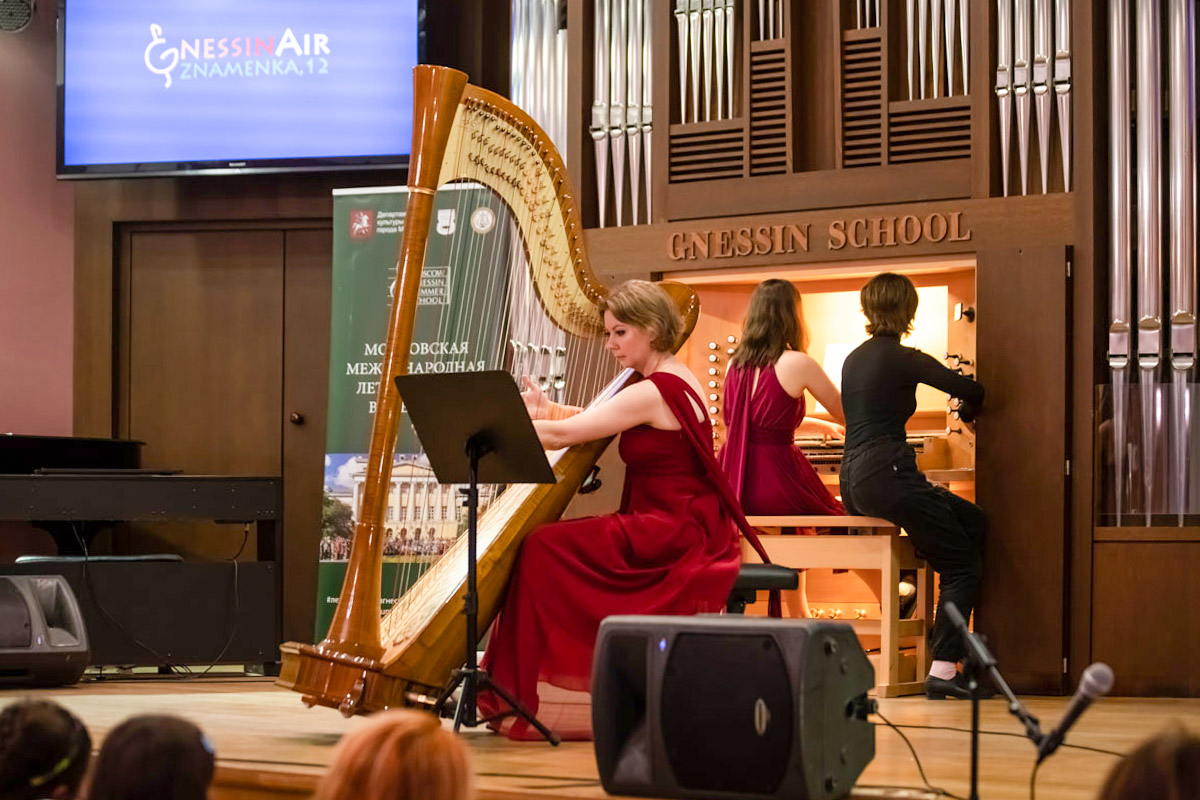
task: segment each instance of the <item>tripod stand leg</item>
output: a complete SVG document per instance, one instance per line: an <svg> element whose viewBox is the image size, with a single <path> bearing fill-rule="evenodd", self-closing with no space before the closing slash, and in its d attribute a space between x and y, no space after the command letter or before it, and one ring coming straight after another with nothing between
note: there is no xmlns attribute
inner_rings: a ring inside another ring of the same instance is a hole
<svg viewBox="0 0 1200 800"><path fill-rule="evenodd" d="M494 692L510 706L515 714L529 723L545 738L555 747L560 743L560 739L533 715L524 705L505 689L493 681L486 672L478 672L479 689L489 689Z"/></svg>
<svg viewBox="0 0 1200 800"><path fill-rule="evenodd" d="M464 674L460 671L456 671L451 681L442 691L436 700L431 711L438 717L442 717L446 704L452 696L455 689L463 682ZM462 704L459 703L455 711L455 730L458 731L458 721L461 714Z"/></svg>
<svg viewBox="0 0 1200 800"><path fill-rule="evenodd" d="M457 734L459 731L464 719L464 714L465 704L460 701L456 707L453 720L453 731Z"/></svg>

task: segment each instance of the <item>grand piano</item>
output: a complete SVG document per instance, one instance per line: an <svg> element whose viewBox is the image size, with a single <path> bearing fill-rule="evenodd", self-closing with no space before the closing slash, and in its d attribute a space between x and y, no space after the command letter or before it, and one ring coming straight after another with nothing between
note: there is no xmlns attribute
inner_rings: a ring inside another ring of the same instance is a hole
<svg viewBox="0 0 1200 800"><path fill-rule="evenodd" d="M4 434L0 436L0 521L25 521L48 531L56 542L59 555L0 564L0 574L64 574L81 605L91 641L93 665L165 667L217 663L256 664L272 672L282 635L282 549L277 527L281 514L281 479L273 477L183 475L176 471L144 469L141 462L141 441ZM180 520L206 520L255 526L258 561L189 562L174 554L126 553L100 556L89 553L95 533L118 522L167 523Z"/></svg>

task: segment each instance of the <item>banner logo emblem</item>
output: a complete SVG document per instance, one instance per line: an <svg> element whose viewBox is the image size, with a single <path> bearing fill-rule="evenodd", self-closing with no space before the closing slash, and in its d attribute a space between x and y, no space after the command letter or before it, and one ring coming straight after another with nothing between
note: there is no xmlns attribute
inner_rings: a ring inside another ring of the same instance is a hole
<svg viewBox="0 0 1200 800"><path fill-rule="evenodd" d="M367 240L372 238L374 233L375 210L352 210L350 216L350 238L357 240Z"/></svg>
<svg viewBox="0 0 1200 800"><path fill-rule="evenodd" d="M158 55L158 61L164 62L164 66L156 66L152 57L152 51L162 45L166 44L166 40L162 35L161 25L151 24L150 29L152 40L143 53L146 67L153 73L165 76L165 88L170 89L172 82L171 74L179 62L179 50L175 47L167 48Z"/></svg>
<svg viewBox="0 0 1200 800"><path fill-rule="evenodd" d="M473 230L477 233L482 235L488 233L494 228L496 221L496 214L492 209L486 206L480 206L471 214L471 225Z"/></svg>

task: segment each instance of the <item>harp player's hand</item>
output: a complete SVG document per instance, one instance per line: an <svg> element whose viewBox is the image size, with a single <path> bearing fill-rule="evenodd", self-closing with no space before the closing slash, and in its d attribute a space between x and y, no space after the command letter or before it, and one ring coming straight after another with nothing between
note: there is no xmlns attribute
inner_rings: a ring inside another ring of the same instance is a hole
<svg viewBox="0 0 1200 800"><path fill-rule="evenodd" d="M521 396L531 420L548 419L550 402L538 384L527 375L523 375L521 379L522 388Z"/></svg>

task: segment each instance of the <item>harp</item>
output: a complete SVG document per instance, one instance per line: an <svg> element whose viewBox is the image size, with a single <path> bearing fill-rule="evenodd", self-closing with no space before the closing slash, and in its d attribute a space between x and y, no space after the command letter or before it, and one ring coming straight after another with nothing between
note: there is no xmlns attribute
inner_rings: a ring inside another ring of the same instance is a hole
<svg viewBox="0 0 1200 800"><path fill-rule="evenodd" d="M464 73L442 67L418 66L414 73L414 130L406 214L360 510L338 606L325 639L318 644L283 643L279 684L302 694L305 704L338 708L345 716L404 706L430 706L461 660L465 623L461 611L467 566L463 536L380 618L385 510L402 407L392 377L406 372L436 188L463 179L488 186L511 211L528 261L528 275L542 312L567 336L595 340L604 332L596 306L607 291L591 270L582 237L583 228L563 161L537 123L503 97L467 84ZM481 631L494 619L521 540L533 527L559 517L611 440L582 444L550 455L557 482L552 485L515 485L503 492L480 517L478 565L479 619ZM664 284L684 315L686 333L693 328L700 308L693 292L681 284ZM628 371L614 378L593 402L603 402L629 379Z"/></svg>

